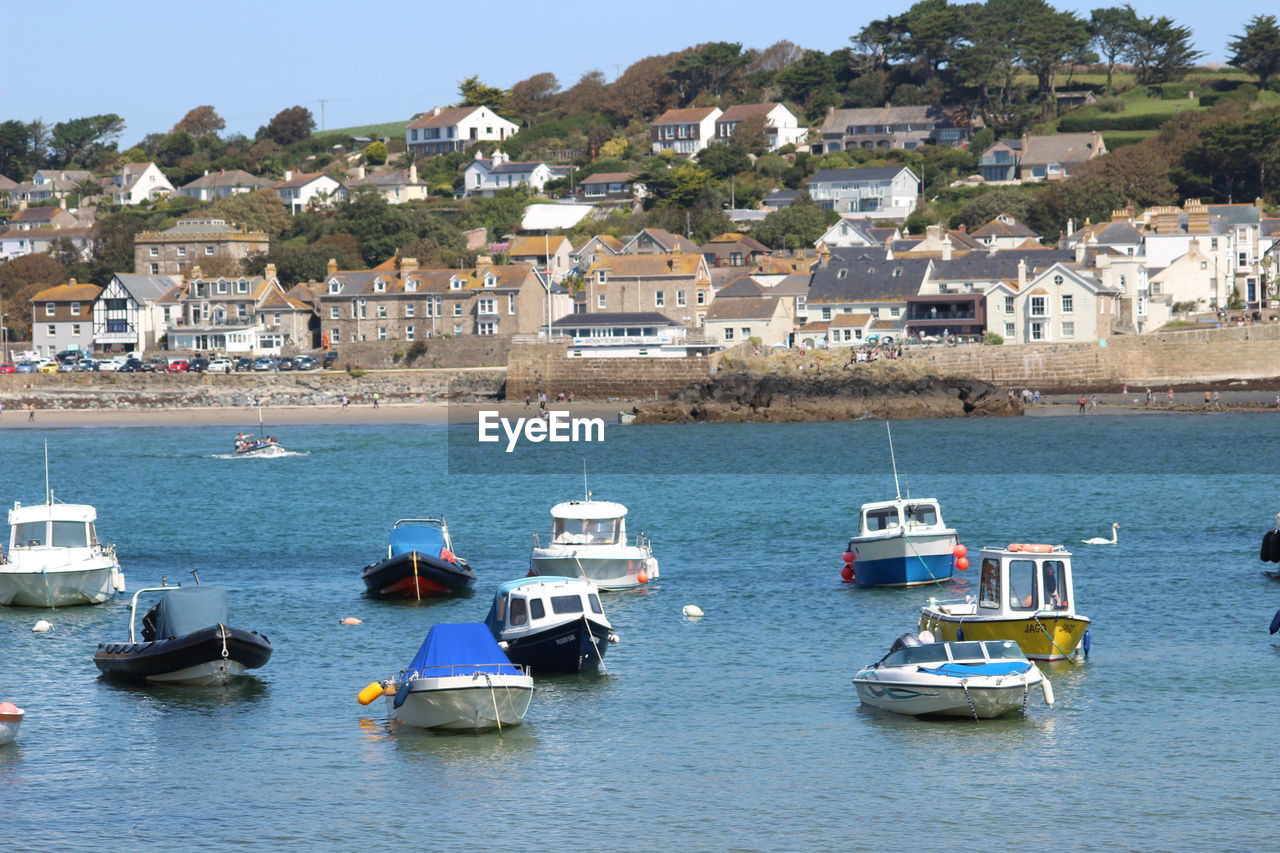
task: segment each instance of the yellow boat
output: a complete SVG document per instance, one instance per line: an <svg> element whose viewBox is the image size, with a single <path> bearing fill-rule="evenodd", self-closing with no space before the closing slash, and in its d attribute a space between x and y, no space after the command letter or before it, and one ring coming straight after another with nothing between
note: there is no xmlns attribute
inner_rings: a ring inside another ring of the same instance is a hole
<svg viewBox="0 0 1280 853"><path fill-rule="evenodd" d="M1089 619L1075 611L1071 569L1071 554L1062 547L1036 544L1011 544L1007 548L991 547L981 549L979 593L959 601L940 601L933 599L922 608L919 629L932 632L938 641L1014 639L1030 660L1054 661L1072 658L1082 645L1087 656Z"/></svg>

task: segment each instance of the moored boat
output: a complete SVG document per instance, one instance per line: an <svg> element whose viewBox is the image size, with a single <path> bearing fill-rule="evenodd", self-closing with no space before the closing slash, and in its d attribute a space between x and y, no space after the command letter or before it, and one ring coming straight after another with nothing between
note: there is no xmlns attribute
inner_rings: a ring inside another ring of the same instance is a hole
<svg viewBox="0 0 1280 853"><path fill-rule="evenodd" d="M369 597L392 599L419 599L471 592L476 575L467 562L455 555L448 527L443 518L398 519L392 527L386 559L363 567L361 574Z"/></svg>
<svg viewBox="0 0 1280 853"><path fill-rule="evenodd" d="M530 576L577 577L592 581L602 590L613 591L638 587L659 578L659 567L647 536L639 534L628 544L626 528L627 507L619 503L593 500L589 491L585 500L575 500L557 504L550 509L553 523L550 542L544 547L536 532L530 562Z"/></svg>
<svg viewBox="0 0 1280 853"><path fill-rule="evenodd" d="M365 704L381 695L386 697L391 720L419 728L465 731L481 731L518 725L523 721L532 700L534 681L525 669L511 662L483 623L441 623L433 626L408 668L394 678L371 684L361 692L360 701Z"/></svg>
<svg viewBox="0 0 1280 853"><path fill-rule="evenodd" d="M267 637L259 633L229 626L226 591L218 587L197 585L189 587L143 588L134 593L130 606L129 642L125 643L99 643L93 662L103 674L136 680L209 686L225 684L249 670L261 667L269 660L273 649ZM138 597L147 592L162 592L160 599L143 617L141 634L136 630Z"/></svg>
<svg viewBox="0 0 1280 853"><path fill-rule="evenodd" d="M124 589L125 582L113 545L98 542L95 524L97 516L93 505L55 503L52 490L46 490L46 503L29 506L15 503L8 516L11 531L8 554L0 556L0 604L49 608L103 603Z"/></svg>
<svg viewBox="0 0 1280 853"><path fill-rule="evenodd" d="M26 712L11 702L2 702L0 706L0 745L11 743L16 737Z"/></svg>
<svg viewBox="0 0 1280 853"><path fill-rule="evenodd" d="M952 579L958 565L968 566L960 562L965 552L958 546L956 530L945 526L937 499L899 498L892 500L866 503L861 506L859 517L860 533L849 540L842 575L846 581L862 587L901 587L943 583Z"/></svg>
<svg viewBox="0 0 1280 853"><path fill-rule="evenodd" d="M552 577L534 577L509 581L499 587L485 622L512 662L530 667L534 670L574 673L603 668L603 658L609 644L617 641L602 607L596 584L580 578Z"/></svg>
<svg viewBox="0 0 1280 853"><path fill-rule="evenodd" d="M1025 713L1032 689L1039 687L1046 705L1053 706L1053 694L1049 682L1012 640L936 642L931 634L924 632L901 636L881 660L860 670L852 680L860 700L867 705L900 714L958 716L989 719L1020 709Z"/></svg>
<svg viewBox="0 0 1280 853"><path fill-rule="evenodd" d="M922 608L919 628L931 632L941 640L1015 640L1030 660L1055 661L1073 658L1079 648L1088 654L1090 620L1076 611L1070 553L1063 547L1044 544L1011 544L1007 548L989 547L982 549L978 594L958 601L938 601L934 598Z"/></svg>

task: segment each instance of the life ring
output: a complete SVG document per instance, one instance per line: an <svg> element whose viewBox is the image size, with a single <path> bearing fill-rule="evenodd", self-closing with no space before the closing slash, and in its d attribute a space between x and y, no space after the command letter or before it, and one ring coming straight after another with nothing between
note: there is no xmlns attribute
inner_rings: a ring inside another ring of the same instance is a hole
<svg viewBox="0 0 1280 853"><path fill-rule="evenodd" d="M1039 544L1013 543L1008 546L1008 551L1035 553L1051 553L1053 550L1053 546L1048 544Z"/></svg>

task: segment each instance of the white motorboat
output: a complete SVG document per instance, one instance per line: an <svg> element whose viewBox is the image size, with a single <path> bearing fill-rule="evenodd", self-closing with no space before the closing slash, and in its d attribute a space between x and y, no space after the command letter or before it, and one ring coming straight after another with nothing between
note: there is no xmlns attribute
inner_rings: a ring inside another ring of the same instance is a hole
<svg viewBox="0 0 1280 853"><path fill-rule="evenodd" d="M885 657L859 671L853 680L859 698L866 705L901 714L958 716L989 719L1020 709L1025 712L1031 691L1039 686L1046 705L1053 706L1052 686L1033 662L1028 660L1014 640L936 642L927 630L919 635L907 634L899 638Z"/></svg>
<svg viewBox="0 0 1280 853"><path fill-rule="evenodd" d="M484 623L442 623L432 627L410 666L395 678L371 684L360 693L360 702L367 704L381 695L386 695L390 717L395 721L418 728L469 731L482 731L520 725L532 701L533 680L525 668L511 663Z"/></svg>
<svg viewBox="0 0 1280 853"><path fill-rule="evenodd" d="M26 712L10 702L2 702L0 706L0 745L8 744L15 739Z"/></svg>
<svg viewBox="0 0 1280 853"><path fill-rule="evenodd" d="M539 671L576 673L604 668L603 657L610 643L618 642L602 607L596 584L580 578L552 577L533 577L514 580L501 584L495 596L486 623L511 660Z"/></svg>
<svg viewBox="0 0 1280 853"><path fill-rule="evenodd" d="M627 508L620 503L594 500L588 491L585 499L556 504L551 510L553 524L550 543L544 547L537 533L533 534L535 543L531 553L530 575L584 578L593 582L602 590L613 591L637 587L659 578L659 567L647 536L638 533L628 545L626 529Z"/></svg>
<svg viewBox="0 0 1280 853"><path fill-rule="evenodd" d="M113 545L100 543L95 530L96 511L93 506L55 502L52 490L48 488L46 474L46 503L26 507L16 501L8 514L10 541L8 553L0 558L0 605L46 607L101 604L124 590L125 582Z"/></svg>
<svg viewBox="0 0 1280 853"><path fill-rule="evenodd" d="M240 458L271 458L287 455L288 452L275 436L264 435L262 408L260 404L257 408L258 414L258 434L238 433L235 440L235 457Z"/></svg>

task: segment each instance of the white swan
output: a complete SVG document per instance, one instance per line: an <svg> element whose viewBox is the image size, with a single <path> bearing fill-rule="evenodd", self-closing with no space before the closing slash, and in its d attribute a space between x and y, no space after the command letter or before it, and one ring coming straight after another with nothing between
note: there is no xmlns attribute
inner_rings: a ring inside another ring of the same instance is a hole
<svg viewBox="0 0 1280 853"><path fill-rule="evenodd" d="M1117 523L1111 523L1112 533L1110 539L1102 537L1094 537L1086 540L1082 540L1082 544L1091 544L1095 545L1106 544L1117 544L1118 538L1117 530L1121 526Z"/></svg>

